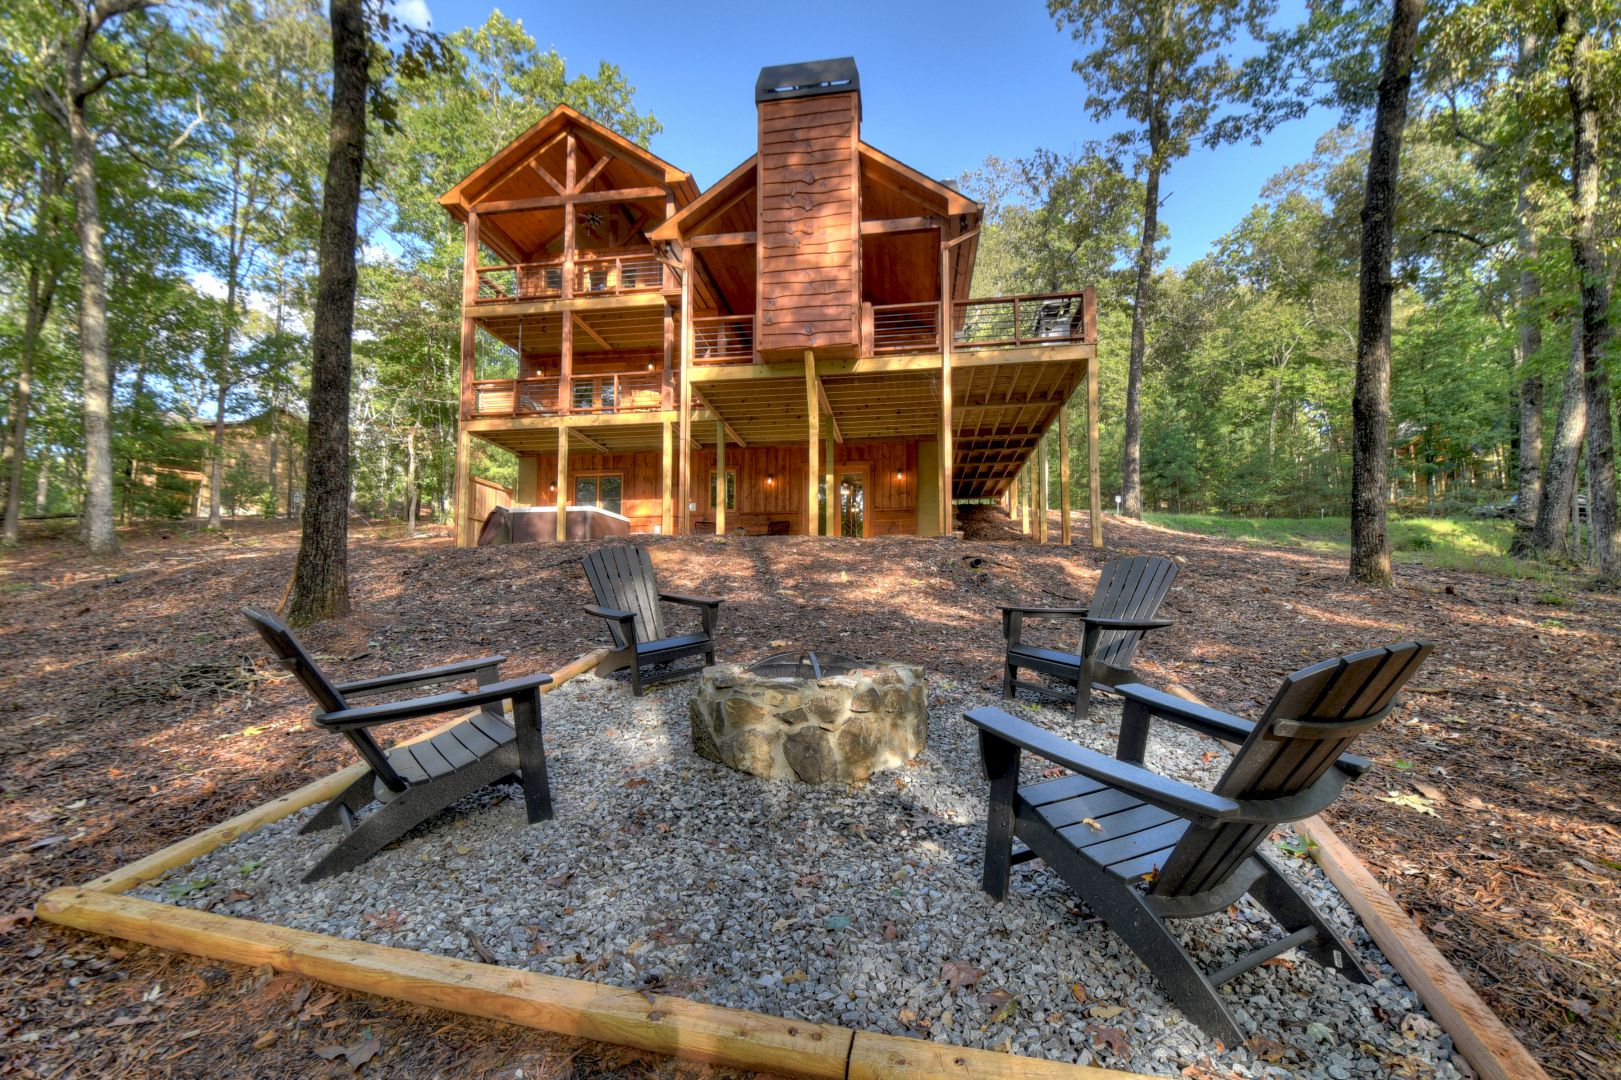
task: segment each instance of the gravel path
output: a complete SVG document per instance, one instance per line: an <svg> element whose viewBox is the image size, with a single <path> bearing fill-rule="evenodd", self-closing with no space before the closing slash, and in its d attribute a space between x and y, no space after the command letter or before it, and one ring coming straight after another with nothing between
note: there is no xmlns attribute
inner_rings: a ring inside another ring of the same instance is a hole
<svg viewBox="0 0 1621 1080"><path fill-rule="evenodd" d="M964 709L991 700L983 690L936 681L931 690L930 748L911 764L855 790L763 781L706 761L691 751L686 704L693 682L677 682L636 700L620 682L586 676L546 696L544 714L557 819L529 828L516 787L482 793L347 875L306 886L297 880L334 835L297 836L310 810L241 838L137 891L138 895L325 934L687 996L695 1000L845 1026L1170 1076L1461 1076L1449 1042L1368 939L1337 892L1308 861L1285 859L1293 874L1359 947L1376 985L1356 986L1291 953L1236 980L1229 988L1241 1026L1254 1034L1245 1047L1221 1049L1173 1008L1140 964L1039 861L1016 869L1009 901L997 906L978 890L985 796L974 729L960 718ZM1231 913L1180 922L1178 933L1208 971L1277 933L1260 909L1247 900ZM1161 722L1151 738L1147 761L1160 772L1202 785L1214 783L1228 757L1215 743ZM1019 703L1013 711L1111 754L1119 712L1099 702L1080 731L1068 711Z"/></svg>

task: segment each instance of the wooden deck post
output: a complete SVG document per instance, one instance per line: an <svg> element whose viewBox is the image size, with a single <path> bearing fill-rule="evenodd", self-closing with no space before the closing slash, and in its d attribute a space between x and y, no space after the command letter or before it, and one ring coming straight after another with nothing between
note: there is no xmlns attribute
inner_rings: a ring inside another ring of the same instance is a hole
<svg viewBox="0 0 1621 1080"><path fill-rule="evenodd" d="M1087 423L1089 490L1089 523L1090 543L1093 548L1103 547L1102 506L1100 486L1099 447L1099 394L1097 360L1094 356L1087 364Z"/></svg>
<svg viewBox="0 0 1621 1080"><path fill-rule="evenodd" d="M558 412L566 416L572 410L573 342L573 312L566 310L562 313L561 323L560 352L560 376L558 384L559 399L558 404ZM522 355L519 359L520 377L522 373ZM518 391L514 386L515 398Z"/></svg>
<svg viewBox="0 0 1621 1080"><path fill-rule="evenodd" d="M470 475L471 433L458 426L455 456L454 502L455 526L453 535L456 547L472 546L471 525L469 518L471 511L471 479Z"/></svg>
<svg viewBox="0 0 1621 1080"><path fill-rule="evenodd" d="M952 500L954 475L953 460L952 329L952 298L951 279L952 245L945 241L945 229L942 229L940 251L940 282L938 322L942 361L941 378L940 467L940 482L941 536L949 534L954 526Z"/></svg>
<svg viewBox="0 0 1621 1080"><path fill-rule="evenodd" d="M672 535L675 525L675 494L672 489L675 470L673 439L673 424L667 420L661 423L662 437L661 530L664 535Z"/></svg>
<svg viewBox="0 0 1621 1080"><path fill-rule="evenodd" d="M1014 474L1009 486L1008 493L1007 511L1010 518L1016 521L1019 513L1020 483L1022 470Z"/></svg>
<svg viewBox="0 0 1621 1080"><path fill-rule="evenodd" d="M817 390L816 371L814 350L806 349L804 355L807 401L808 451L806 522L805 535L816 535L819 504L818 489L820 477L818 462L820 436L819 431L820 410Z"/></svg>
<svg viewBox="0 0 1621 1080"><path fill-rule="evenodd" d="M1023 492L1019 510L1021 534L1028 536L1031 532L1031 503L1033 494L1034 480L1031 461L1027 460L1021 467L1021 473L1024 477Z"/></svg>
<svg viewBox="0 0 1621 1080"><path fill-rule="evenodd" d="M478 278L477 274L479 223L478 213L469 211L464 232L464 268L460 351L459 414L462 419L471 419L475 412L476 403L473 385L476 371L476 324L472 315L477 296Z"/></svg>
<svg viewBox="0 0 1621 1080"><path fill-rule="evenodd" d="M724 536L726 532L726 434L724 420L716 419L716 455L714 499L715 513L715 531L717 536Z"/></svg>
<svg viewBox="0 0 1621 1080"><path fill-rule="evenodd" d="M690 512L692 483L690 474L691 406L690 364L693 351L692 281L695 268L693 250L689 246L684 248L682 255L681 309L680 313L681 335L679 358L678 440L679 454L679 474L677 514L680 523L675 530L682 536L691 532L691 516Z"/></svg>
<svg viewBox="0 0 1621 1080"><path fill-rule="evenodd" d="M1047 437L1045 432L1038 441L1039 469L1039 498L1036 515L1037 542L1044 545L1048 542L1049 535L1048 511L1050 504L1050 465L1048 453Z"/></svg>
<svg viewBox="0 0 1621 1080"><path fill-rule="evenodd" d="M573 298L574 293L576 232L576 210L574 202L565 195L561 293L563 299ZM571 132L566 137L565 191L571 195L575 186L577 167L577 148L575 135Z"/></svg>
<svg viewBox="0 0 1621 1080"><path fill-rule="evenodd" d="M837 494L836 481L836 440L831 428L831 415L829 429L825 438L823 470L823 488L826 505L823 521L823 534L830 536L838 536L842 534L842 530L840 518L841 502Z"/></svg>
<svg viewBox="0 0 1621 1080"><path fill-rule="evenodd" d="M558 427L557 432L557 471L555 501L556 512L555 537L556 542L564 542L567 538L566 512L569 503L568 496L568 433L566 428Z"/></svg>
<svg viewBox="0 0 1621 1080"><path fill-rule="evenodd" d="M1061 513L1060 526L1060 544L1066 547L1071 546L1072 538L1070 476L1070 450L1067 418L1068 400L1061 405L1059 416L1059 500Z"/></svg>

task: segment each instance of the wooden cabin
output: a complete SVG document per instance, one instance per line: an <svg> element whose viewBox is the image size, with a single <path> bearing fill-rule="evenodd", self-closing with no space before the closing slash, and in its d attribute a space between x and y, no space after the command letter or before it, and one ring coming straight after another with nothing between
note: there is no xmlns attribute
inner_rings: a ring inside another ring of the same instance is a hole
<svg viewBox="0 0 1621 1080"><path fill-rule="evenodd" d="M560 533L567 506L594 506L624 515L635 533L939 534L951 529L954 502L1018 499L1016 479L1083 380L1088 385L1090 458L1096 471L1096 325L1094 291L981 299L969 295L982 208L946 182L930 178L863 141L859 74L852 58L762 69L756 85L757 150L701 195L690 175L567 106L560 106L439 199L466 231L457 466L458 544L474 542L469 458L475 437L509 450L520 459L515 505L556 506ZM1092 485L1093 543L1101 543L1096 479Z"/></svg>

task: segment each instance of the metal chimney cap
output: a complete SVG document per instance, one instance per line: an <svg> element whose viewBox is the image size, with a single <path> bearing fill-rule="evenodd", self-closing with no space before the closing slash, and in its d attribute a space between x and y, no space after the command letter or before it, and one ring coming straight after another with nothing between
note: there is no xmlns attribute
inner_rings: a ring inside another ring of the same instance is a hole
<svg viewBox="0 0 1621 1080"><path fill-rule="evenodd" d="M763 67L756 82L756 103L804 97L844 93L859 93L859 74L853 56L792 64Z"/></svg>

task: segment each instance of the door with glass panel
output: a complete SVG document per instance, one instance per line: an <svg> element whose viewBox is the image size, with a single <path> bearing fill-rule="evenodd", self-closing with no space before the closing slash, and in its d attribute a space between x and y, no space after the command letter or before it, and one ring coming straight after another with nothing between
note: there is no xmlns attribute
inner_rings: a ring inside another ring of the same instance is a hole
<svg viewBox="0 0 1621 1080"><path fill-rule="evenodd" d="M573 506L593 506L622 515L622 477L618 474L594 474L576 476Z"/></svg>

